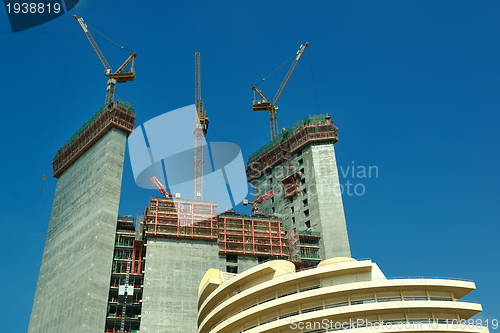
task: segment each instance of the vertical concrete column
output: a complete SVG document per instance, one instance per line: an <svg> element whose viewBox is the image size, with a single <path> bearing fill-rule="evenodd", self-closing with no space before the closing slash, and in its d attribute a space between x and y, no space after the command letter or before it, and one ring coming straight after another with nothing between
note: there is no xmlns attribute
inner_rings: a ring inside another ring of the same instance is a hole
<svg viewBox="0 0 500 333"><path fill-rule="evenodd" d="M58 179L33 306L28 333L54 333L83 332L102 333L104 328L113 255L115 232L120 195L126 140L126 134L121 130L112 128L64 172Z"/></svg>
<svg viewBox="0 0 500 333"><path fill-rule="evenodd" d="M310 146L313 171L314 188L312 186L310 195L312 204L312 208L317 205L317 209L314 213L319 215L319 224L317 227L321 233L320 248L319 253L322 260L334 257L351 257L346 224L340 188L338 171L333 144Z"/></svg>
<svg viewBox="0 0 500 333"><path fill-rule="evenodd" d="M150 333L176 332L191 333L197 333L198 288L201 280L208 269L212 267L226 272L226 256L219 256L217 241L213 242L198 240L167 238L159 238L155 239L148 239L147 250L147 257L145 265L144 283L141 318L141 332Z"/></svg>

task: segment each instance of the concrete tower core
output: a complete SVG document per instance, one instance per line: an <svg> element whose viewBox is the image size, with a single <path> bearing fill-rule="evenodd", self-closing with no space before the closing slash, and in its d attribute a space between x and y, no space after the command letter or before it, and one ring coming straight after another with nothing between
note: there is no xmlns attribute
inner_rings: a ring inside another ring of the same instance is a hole
<svg viewBox="0 0 500 333"><path fill-rule="evenodd" d="M259 209L262 213L271 215L276 214L283 222L283 226L290 230L289 234L299 233L301 237L308 234L320 236L319 249L308 249L304 246L295 255L295 260L312 263L334 257L351 257L335 155L333 144L338 141L338 130L329 115L319 115L306 117L281 133L275 138L249 156L246 172L248 182L253 183L253 194L255 199L272 189L274 193L272 197L260 204Z"/></svg>
<svg viewBox="0 0 500 333"><path fill-rule="evenodd" d="M245 216L230 212L215 214L218 203L214 202L152 197L146 210L144 220L144 233L147 240L140 329L145 332L183 332L194 333L197 329L197 296L199 283L206 271L212 267L225 271L227 276L249 269L266 260L288 258L288 246L285 232L279 219L271 217ZM193 222L186 223L190 218Z"/></svg>
<svg viewBox="0 0 500 333"><path fill-rule="evenodd" d="M108 103L83 125L57 153L53 163L53 176L58 179L30 321L28 332L44 333L89 332L102 333L105 320L113 255L116 224L118 213L126 140L127 136L132 132L135 121L133 106L124 101L120 100L116 103Z"/></svg>

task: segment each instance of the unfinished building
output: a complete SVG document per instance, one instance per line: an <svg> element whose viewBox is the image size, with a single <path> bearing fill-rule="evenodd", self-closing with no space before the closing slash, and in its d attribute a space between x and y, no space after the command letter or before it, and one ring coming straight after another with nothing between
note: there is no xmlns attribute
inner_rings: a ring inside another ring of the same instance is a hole
<svg viewBox="0 0 500 333"><path fill-rule="evenodd" d="M136 120L132 105L120 100L116 103L107 103L88 121L83 125L57 153L53 162L53 176L58 178L52 209L28 332L39 333L49 333L77 331L102 333L105 320L114 247L115 233L120 195L126 138L132 131Z"/></svg>
<svg viewBox="0 0 500 333"><path fill-rule="evenodd" d="M288 258L288 244L287 235L280 220L274 217L246 216L228 212L217 215L217 203L178 199L151 197L144 216L144 233L147 251L144 279L144 289L142 301L141 330L148 332L196 332L197 302L198 285L205 271L212 266L226 272L235 273L243 271L271 258Z"/></svg>
<svg viewBox="0 0 500 333"><path fill-rule="evenodd" d="M314 232L321 236L318 242L319 248L311 248L304 253L304 257L300 259L307 266L314 265L314 259L323 260L333 257L350 257L350 250L344 213L334 148L334 143L338 142L338 130L329 115L319 115L306 117L282 132L268 143L250 155L246 169L248 182L253 183L253 194L255 198L273 189L274 195L260 205L260 210L265 214L273 214L280 217L285 228L292 231L305 232Z"/></svg>
<svg viewBox="0 0 500 333"><path fill-rule="evenodd" d="M205 267L215 267L229 274L234 274L246 270L270 259L289 259L289 246L287 234L279 218L264 216L247 216L229 212L216 215L217 203L158 197L151 197L145 212L135 223L132 217L119 217L117 223L114 255L111 273L105 329L105 333L134 332L195 332L198 285L203 276Z"/></svg>
<svg viewBox="0 0 500 333"><path fill-rule="evenodd" d="M130 216L117 217L116 232L110 282L109 287L108 304L106 313L105 330L106 333L121 332L135 333L139 331L141 318L144 280L144 267L146 254L146 250L143 245L142 226L142 220L138 219L136 229L134 218Z"/></svg>
<svg viewBox="0 0 500 333"><path fill-rule="evenodd" d="M311 157L317 169L323 148L336 140L336 130L328 117L307 118L293 133L313 132L304 137L294 136L303 143L298 145L287 137L288 150L285 169L291 174L280 178L285 189L281 195L276 195L262 205L267 214L241 215L233 211L217 212L217 203L162 197L151 197L144 212L136 220L130 216L118 217L118 213L126 140L135 125L135 113L131 104L119 99L116 103L107 103L69 139L57 153L53 161L53 176L58 179L49 227L28 332L61 332L74 331L107 333L164 332L196 332L198 286L203 274L210 268L216 268L232 276L271 259L291 259L299 271L317 264L331 250L322 243L323 231L338 232L340 220L332 224L338 228L333 230L320 219L311 218L311 223L323 228L302 228L287 221L291 218L286 212L279 217L271 214L271 208L282 210L287 205L278 203L284 198L292 201L303 188L300 182L304 175L321 178L321 174L302 170L292 171L291 165L302 166L295 156ZM329 205L329 201L320 206L311 203L311 214L331 214L322 206ZM268 154L265 158L274 170L266 175L266 180L271 180L279 165ZM275 139L269 149L261 150L251 156L259 161L274 148ZM302 206L308 206L304 199L319 200L317 195L303 193L301 197ZM347 234L341 231L340 238L347 243ZM283 147L284 135L279 135L279 146ZM331 168L331 160L321 162ZM250 180L261 180L248 174ZM304 150L300 155L296 149Z"/></svg>

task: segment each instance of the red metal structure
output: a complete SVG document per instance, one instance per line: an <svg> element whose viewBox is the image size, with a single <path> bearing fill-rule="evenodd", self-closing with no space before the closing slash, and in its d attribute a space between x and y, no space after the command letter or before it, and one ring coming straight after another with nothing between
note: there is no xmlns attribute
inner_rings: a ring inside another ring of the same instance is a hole
<svg viewBox="0 0 500 333"><path fill-rule="evenodd" d="M109 290L105 332L136 332L140 326L141 305L143 292L145 255L146 249L142 235L142 225L143 219L138 217L136 221L130 215L118 217L116 232L116 241L114 250L112 272Z"/></svg>
<svg viewBox="0 0 500 333"><path fill-rule="evenodd" d="M274 195L273 189L272 189L257 198L259 199L252 202L250 202L247 200L246 199L242 202L245 206L249 204L252 205L252 212L256 213L257 211L258 213L258 205L262 203Z"/></svg>
<svg viewBox="0 0 500 333"><path fill-rule="evenodd" d="M219 253L226 254L252 255L256 256L260 255L284 258L288 258L289 253L287 236L280 220L274 217L244 216L228 213L219 215L219 236L218 240L219 248Z"/></svg>
<svg viewBox="0 0 500 333"><path fill-rule="evenodd" d="M125 132L127 136L132 133L135 123L136 118L132 105L122 100L118 100L116 103L111 102L107 103L70 138L58 151L52 162L53 170L53 177L57 178L91 147L101 138L113 128L117 128Z"/></svg>
<svg viewBox="0 0 500 333"><path fill-rule="evenodd" d="M199 239L204 239L213 240L217 239L217 218L215 217L217 204L213 202L205 202L186 200L179 200L173 201L173 199L167 197L165 198L151 198L145 213L145 228L144 232L148 236Z"/></svg>
<svg viewBox="0 0 500 333"><path fill-rule="evenodd" d="M333 123L329 115L320 115L315 118L311 116L304 119L287 130L287 132L283 133L253 154L249 158L246 170L248 182L252 182L265 174L265 170L270 170L280 164L285 163L284 168L288 167L289 154L293 154L304 147L319 142L327 142L336 143L338 140L338 129Z"/></svg>
<svg viewBox="0 0 500 333"><path fill-rule="evenodd" d="M144 223L145 227L144 232L147 237L159 237L193 239L217 241L219 245L219 254L253 255L267 257L288 258L288 240L286 231L278 218L270 216L246 216L228 212L217 215L217 204L213 202L208 202L188 200L174 200L170 198L151 198L145 213Z"/></svg>
<svg viewBox="0 0 500 333"><path fill-rule="evenodd" d="M130 273L134 275L140 275L141 273L142 259L143 245L143 241L141 240L135 240L133 244L132 262L131 271Z"/></svg>
<svg viewBox="0 0 500 333"><path fill-rule="evenodd" d="M152 181L155 186L160 192L164 196L169 198L173 196L173 195L168 193L166 190L165 186L154 176L150 179Z"/></svg>
<svg viewBox="0 0 500 333"><path fill-rule="evenodd" d="M289 175L285 177L281 180L284 190L284 194L286 198L288 198L299 192L299 186L298 181L302 176L301 172L296 171L292 171Z"/></svg>

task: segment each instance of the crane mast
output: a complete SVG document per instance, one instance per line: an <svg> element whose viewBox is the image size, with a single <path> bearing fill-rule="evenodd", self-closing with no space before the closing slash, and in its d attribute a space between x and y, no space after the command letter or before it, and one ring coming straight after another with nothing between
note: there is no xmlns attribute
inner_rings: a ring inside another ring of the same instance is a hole
<svg viewBox="0 0 500 333"><path fill-rule="evenodd" d="M203 197L203 166L204 162L203 153L203 139L206 135L208 127L208 117L206 117L206 111L204 110L203 103L201 99L201 78L200 57L200 53L196 51L195 56L195 103L197 111L197 117L194 130L195 138L194 174L194 200L201 201Z"/></svg>
<svg viewBox="0 0 500 333"><path fill-rule="evenodd" d="M124 63L113 73L112 69L92 36L89 30L87 25L81 17L79 19L76 15L72 15L78 22L91 44L105 68L105 74L108 78L106 93L106 98L105 103L111 102L114 100L114 96L116 88L116 83L121 83L135 80L134 60L136 56L136 53L130 52L130 55ZM131 63L130 71L126 71L124 70L129 63Z"/></svg>
<svg viewBox="0 0 500 333"><path fill-rule="evenodd" d="M255 85L252 86L252 90L254 91L253 111L269 111L269 115L271 132L271 139L273 139L278 135L277 116L277 112L278 108L277 103L281 95L301 57L309 43L307 42L301 45L294 60L292 64L273 99L272 103L266 98L264 96L261 91L257 89ZM255 97L255 93L257 93L262 100L257 100Z"/></svg>

